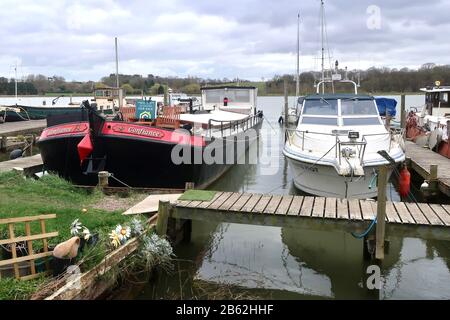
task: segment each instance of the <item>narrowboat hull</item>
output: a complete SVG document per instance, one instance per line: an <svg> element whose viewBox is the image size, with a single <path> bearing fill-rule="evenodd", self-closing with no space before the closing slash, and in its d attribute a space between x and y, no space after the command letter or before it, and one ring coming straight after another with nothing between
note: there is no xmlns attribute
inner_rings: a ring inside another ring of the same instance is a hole
<svg viewBox="0 0 450 320"><path fill-rule="evenodd" d="M114 177L109 179L111 186L122 186L157 188L184 188L186 182L194 182L197 188L204 188L213 182L228 170L256 139L249 139L244 148L236 147L237 142L245 138L245 132L238 133L225 139L214 139L207 141L202 137L188 136L188 141L179 144L173 130L150 127L132 124L111 121L103 123L103 127L93 141L94 146L93 161L104 162L101 168L92 172L88 171L89 161L84 161L81 165L77 147L85 135L89 133L89 122L72 123L48 127L42 134L38 142L45 170L56 173L78 185L96 185L98 181L97 172L103 170L112 173ZM234 159L231 163L225 159L216 163L210 163L204 159L205 152L211 147L213 142L215 146L221 145L223 149L215 151L224 154L233 147L234 153ZM262 124L262 119L252 127L258 132ZM190 156L181 158L185 160L180 163L179 154L183 155L187 152ZM182 149L181 153L177 151L176 147Z"/></svg>

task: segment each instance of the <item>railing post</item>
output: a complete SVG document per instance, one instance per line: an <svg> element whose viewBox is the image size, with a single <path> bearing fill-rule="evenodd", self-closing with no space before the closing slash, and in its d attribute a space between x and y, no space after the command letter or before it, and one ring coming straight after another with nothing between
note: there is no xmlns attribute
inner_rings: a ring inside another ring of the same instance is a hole
<svg viewBox="0 0 450 320"><path fill-rule="evenodd" d="M400 113L401 117L400 122L402 130L403 129L405 129L406 125L406 115L405 100L405 96L403 93L401 96L401 102Z"/></svg>
<svg viewBox="0 0 450 320"><path fill-rule="evenodd" d="M159 202L158 211L158 215L156 227L156 231L159 236L164 236L168 233L167 232L168 221L170 213L170 202L168 201L164 201L160 200Z"/></svg>
<svg viewBox="0 0 450 320"><path fill-rule="evenodd" d="M376 237L375 258L380 260L384 259L384 252L385 230L386 202L387 173L388 169L387 164L379 167L378 177L378 181L377 210Z"/></svg>

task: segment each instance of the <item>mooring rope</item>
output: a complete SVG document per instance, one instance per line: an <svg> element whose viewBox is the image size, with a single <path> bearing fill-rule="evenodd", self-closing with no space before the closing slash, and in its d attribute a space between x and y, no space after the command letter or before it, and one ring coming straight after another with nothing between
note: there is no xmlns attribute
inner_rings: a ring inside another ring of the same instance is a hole
<svg viewBox="0 0 450 320"><path fill-rule="evenodd" d="M133 188L124 182L120 180L113 175L113 173L110 173L110 177L122 184L127 187L131 189Z"/></svg>

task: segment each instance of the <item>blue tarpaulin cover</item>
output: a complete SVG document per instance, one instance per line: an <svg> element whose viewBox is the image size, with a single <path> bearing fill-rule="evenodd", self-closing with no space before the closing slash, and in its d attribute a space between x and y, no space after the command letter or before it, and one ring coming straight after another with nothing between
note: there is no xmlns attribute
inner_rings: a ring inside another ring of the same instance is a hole
<svg viewBox="0 0 450 320"><path fill-rule="evenodd" d="M395 99L387 98L375 98L378 110L380 116L385 116L386 114L386 109L391 117L396 115L396 108L397 102Z"/></svg>

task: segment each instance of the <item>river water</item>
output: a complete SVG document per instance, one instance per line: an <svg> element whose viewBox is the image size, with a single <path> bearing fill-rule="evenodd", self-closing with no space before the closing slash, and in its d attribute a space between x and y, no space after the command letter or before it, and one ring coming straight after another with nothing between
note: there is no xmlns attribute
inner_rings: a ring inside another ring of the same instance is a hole
<svg viewBox="0 0 450 320"><path fill-rule="evenodd" d="M450 299L450 246L448 242L390 236L389 251L381 265L382 287L379 291L366 289L365 278L367 265L362 256L362 240L353 238L351 234L339 232L309 231L283 228L214 222L193 221L192 238L190 244L179 244L175 249L178 260L174 274L160 277L157 282L145 286L138 295L139 299L169 298L197 296L191 286L215 288L225 285L232 292L245 292L251 296L278 299ZM302 194L292 185L292 175L281 152L284 140L277 122L283 103L283 97L261 97L257 100L265 116L261 138L259 142L260 156L268 158L262 145L268 145L271 163L236 165L214 184L209 187L213 190L263 193L268 192L280 194ZM424 96L407 96L407 105L420 106ZM388 198L399 201L399 196L391 182L387 190Z"/></svg>
<svg viewBox="0 0 450 320"><path fill-rule="evenodd" d="M382 287L379 291L366 289L365 278L367 265L362 256L362 240L353 238L351 234L339 232L309 231L284 228L224 223L212 221L193 221L192 237L190 244L180 244L174 249L177 259L174 272L169 275L163 275L138 290L132 297L137 299L186 298L198 297L198 290L210 290L226 287L230 294L244 292L252 297L283 299L450 299L450 242L390 236L389 251L381 265ZM285 194L302 194L293 186L292 175L282 154L283 133L277 122L283 103L283 97L258 97L258 103L265 116L260 140L248 151L258 153L260 161L255 164L236 165L214 184L210 186L211 190ZM422 106L424 98L421 94L406 97L406 107ZM393 183L389 183L387 193L389 198L396 201L400 199ZM37 97L26 101L40 104L43 98ZM9 104L11 98L0 98L0 104ZM58 103L67 103L69 98L63 98ZM47 98L47 105L51 105L51 98ZM78 102L84 98L73 98ZM392 96L399 101L400 96ZM290 105L294 102L291 96Z"/></svg>

